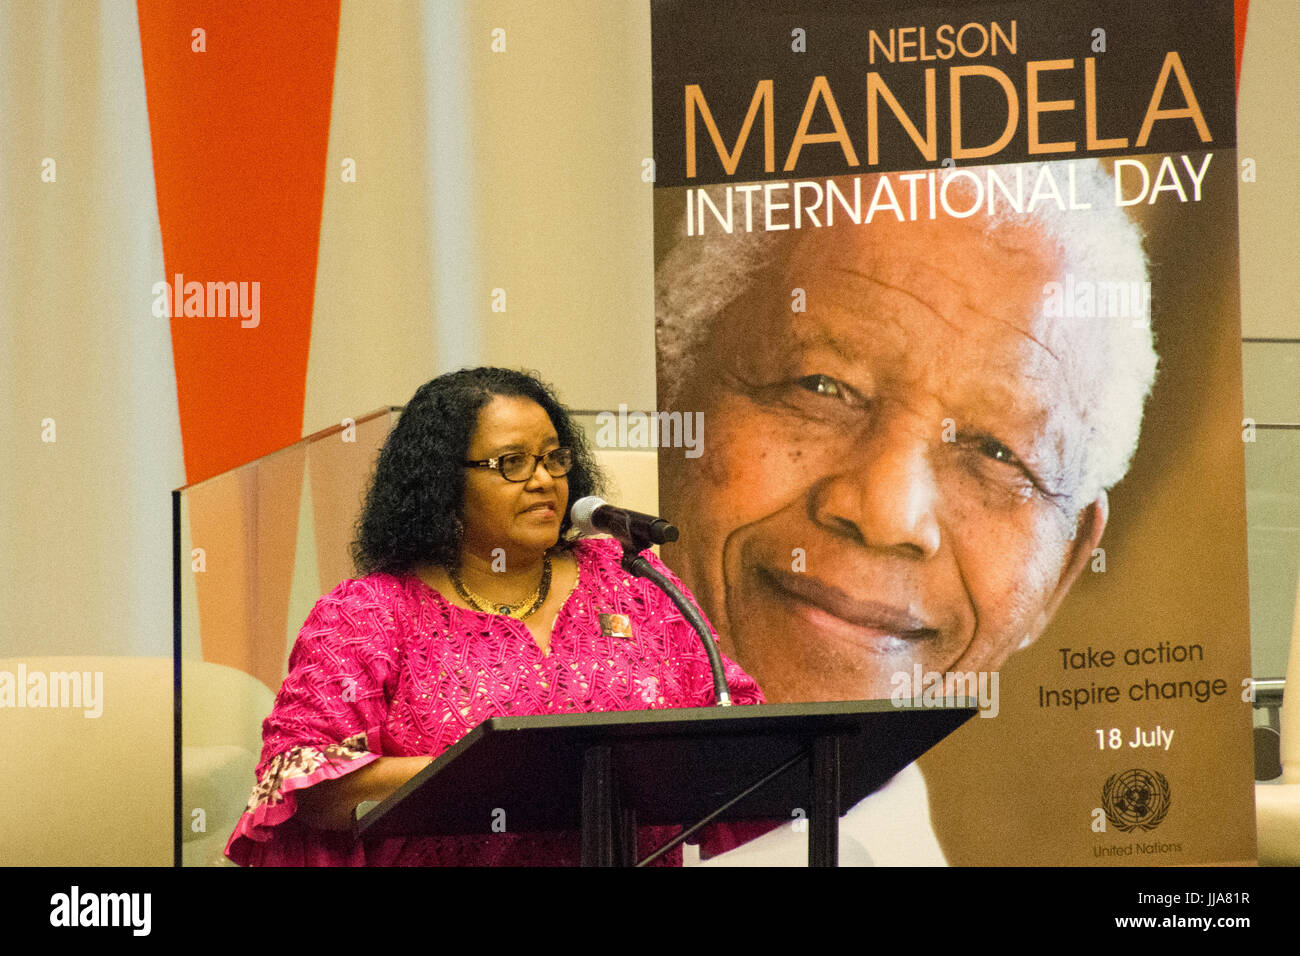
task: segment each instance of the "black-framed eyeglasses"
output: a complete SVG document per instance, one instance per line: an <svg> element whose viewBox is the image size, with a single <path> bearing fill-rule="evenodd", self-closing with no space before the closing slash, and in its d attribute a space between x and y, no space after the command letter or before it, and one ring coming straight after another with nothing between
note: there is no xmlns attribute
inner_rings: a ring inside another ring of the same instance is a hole
<svg viewBox="0 0 1300 956"><path fill-rule="evenodd" d="M514 482L526 482L533 476L539 461L552 477L561 477L568 474L573 465L573 450L566 447L559 447L541 455L534 455L527 453L513 453L483 460L463 462L465 466L498 470L506 480Z"/></svg>

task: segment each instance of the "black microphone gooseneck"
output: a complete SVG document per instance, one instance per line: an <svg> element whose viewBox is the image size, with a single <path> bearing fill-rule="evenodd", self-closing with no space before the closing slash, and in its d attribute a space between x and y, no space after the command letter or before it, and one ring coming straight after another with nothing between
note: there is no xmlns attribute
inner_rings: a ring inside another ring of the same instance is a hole
<svg viewBox="0 0 1300 956"><path fill-rule="evenodd" d="M623 547L622 567L631 574L651 581L667 595L698 635L710 664L714 685L716 706L731 706L732 702L722 665L721 656L704 615L669 578L640 554L653 544L675 541L678 536L677 528L661 518L610 506L600 498L592 496L580 499L571 510L573 525L585 533L606 532L618 539Z"/></svg>
<svg viewBox="0 0 1300 956"><path fill-rule="evenodd" d="M632 547L624 542L621 566L630 573L650 580L666 593L697 633L708 657L714 682L716 706L731 706L732 702L724 674L721 657L704 616L668 578Z"/></svg>

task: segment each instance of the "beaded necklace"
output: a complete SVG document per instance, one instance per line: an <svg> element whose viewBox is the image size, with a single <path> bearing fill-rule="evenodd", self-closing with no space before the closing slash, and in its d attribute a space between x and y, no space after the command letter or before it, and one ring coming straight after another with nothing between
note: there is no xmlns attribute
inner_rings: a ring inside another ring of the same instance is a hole
<svg viewBox="0 0 1300 956"><path fill-rule="evenodd" d="M495 613L514 617L522 620L532 615L543 605L548 597L552 574L552 565L550 553L544 556L543 568L539 584L532 594L515 604L492 601L469 590L461 579L457 569L447 567L448 576L460 598L477 611L484 613Z"/></svg>

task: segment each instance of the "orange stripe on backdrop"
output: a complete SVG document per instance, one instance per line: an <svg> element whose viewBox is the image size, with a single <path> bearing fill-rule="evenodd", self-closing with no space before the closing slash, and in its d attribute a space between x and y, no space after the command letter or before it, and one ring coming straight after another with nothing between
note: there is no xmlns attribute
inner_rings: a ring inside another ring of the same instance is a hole
<svg viewBox="0 0 1300 956"><path fill-rule="evenodd" d="M1248 15L1249 0L1234 0L1234 14L1236 86L1239 93L1239 88Z"/></svg>
<svg viewBox="0 0 1300 956"><path fill-rule="evenodd" d="M166 278L170 284L178 273L188 282L247 282L246 311L253 312L253 282L259 283L255 318L185 316L179 303L173 303L172 339L187 482L197 482L300 439L339 17L338 0L277 0L273 3L190 0L185 3L138 0L138 10Z"/></svg>
<svg viewBox="0 0 1300 956"><path fill-rule="evenodd" d="M181 3L141 0L137 3L166 279L185 283L171 303L171 332L186 475L191 484L252 461L301 437L339 15L338 0L277 0L273 3L191 0ZM275 690L281 674L304 466L303 455L290 453L224 480L189 498L191 541L210 555L207 573L195 575L203 659L244 670ZM224 295L233 288L240 295L235 309ZM189 282L201 283L202 294L190 298Z"/></svg>

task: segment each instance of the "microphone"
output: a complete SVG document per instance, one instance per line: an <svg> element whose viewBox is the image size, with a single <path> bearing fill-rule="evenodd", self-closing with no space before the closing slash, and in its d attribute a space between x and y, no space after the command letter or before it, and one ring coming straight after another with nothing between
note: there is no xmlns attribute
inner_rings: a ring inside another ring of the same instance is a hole
<svg viewBox="0 0 1300 956"><path fill-rule="evenodd" d="M731 706L732 702L719 651L708 624L702 613L669 578L640 553L652 545L676 541L679 536L678 529L665 519L613 506L596 496L587 496L575 502L571 510L572 525L583 533L609 533L623 545L622 567L631 574L645 578L663 590L698 636L709 660L714 685L715 703L719 706Z"/></svg>
<svg viewBox="0 0 1300 956"><path fill-rule="evenodd" d="M571 510L572 524L580 531L587 534L604 533L612 535L625 545L633 545L638 552L654 544L661 544L676 541L679 535L678 529L665 519L613 506L596 496L587 496L575 502Z"/></svg>

